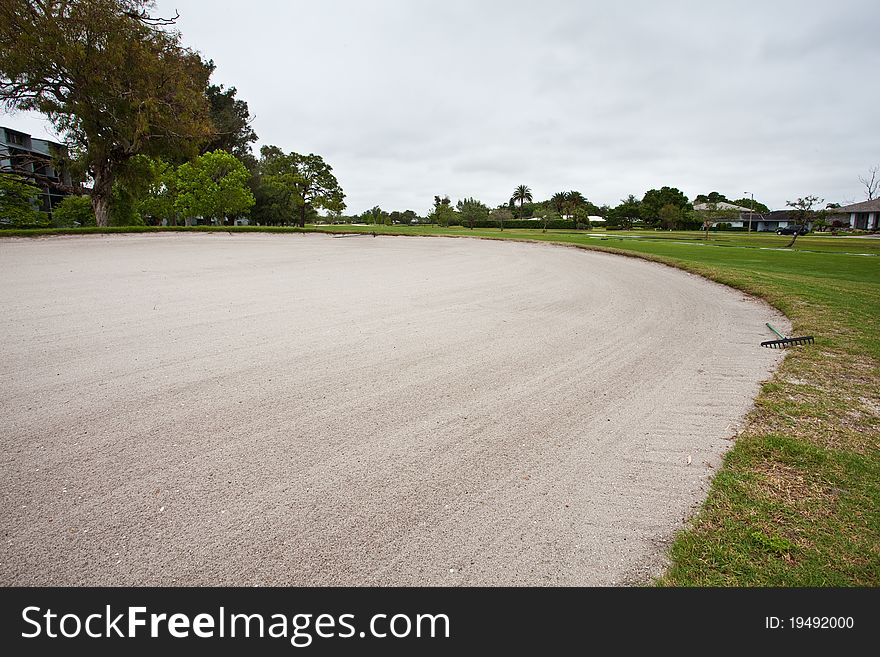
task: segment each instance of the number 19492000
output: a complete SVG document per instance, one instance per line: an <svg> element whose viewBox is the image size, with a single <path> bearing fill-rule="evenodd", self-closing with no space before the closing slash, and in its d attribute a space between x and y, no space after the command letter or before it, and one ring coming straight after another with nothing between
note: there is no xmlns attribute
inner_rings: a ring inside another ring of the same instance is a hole
<svg viewBox="0 0 880 657"><path fill-rule="evenodd" d="M814 616L810 617L790 617L786 619L773 616L765 617L765 628L770 629L851 629L855 626L853 617Z"/></svg>

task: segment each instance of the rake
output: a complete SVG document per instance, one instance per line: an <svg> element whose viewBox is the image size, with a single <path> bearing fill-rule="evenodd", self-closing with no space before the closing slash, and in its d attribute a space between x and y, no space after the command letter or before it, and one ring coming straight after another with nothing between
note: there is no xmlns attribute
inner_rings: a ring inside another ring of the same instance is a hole
<svg viewBox="0 0 880 657"><path fill-rule="evenodd" d="M776 348L780 348L784 349L790 345L801 345L814 343L814 336L787 337L780 332L769 323L765 325L776 334L781 339L761 342L760 345L763 347Z"/></svg>

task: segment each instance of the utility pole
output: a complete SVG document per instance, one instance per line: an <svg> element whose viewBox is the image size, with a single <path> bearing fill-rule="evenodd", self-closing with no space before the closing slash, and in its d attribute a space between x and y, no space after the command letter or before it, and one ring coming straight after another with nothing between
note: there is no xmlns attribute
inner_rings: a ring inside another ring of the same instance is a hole
<svg viewBox="0 0 880 657"><path fill-rule="evenodd" d="M749 192L744 192L744 194L749 194L751 198L751 211L749 216L748 227L748 232L750 233L752 229L752 217L754 213L754 197L753 193Z"/></svg>

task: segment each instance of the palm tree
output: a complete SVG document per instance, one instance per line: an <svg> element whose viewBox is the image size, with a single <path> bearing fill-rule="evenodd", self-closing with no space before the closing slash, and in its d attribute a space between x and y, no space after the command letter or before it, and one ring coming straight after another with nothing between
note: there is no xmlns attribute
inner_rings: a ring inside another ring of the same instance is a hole
<svg viewBox="0 0 880 657"><path fill-rule="evenodd" d="M564 215L568 202L568 192L558 192L553 195L550 200L551 205L560 216Z"/></svg>
<svg viewBox="0 0 880 657"><path fill-rule="evenodd" d="M518 201L520 205L520 218L522 218L522 210L524 202L527 201L531 202L533 200L532 193L529 187L525 185L519 185L515 190L511 200Z"/></svg>
<svg viewBox="0 0 880 657"><path fill-rule="evenodd" d="M578 191L574 190L567 193L566 196L567 205L573 220L575 228L577 228L577 219L575 215L577 209L584 206L587 201L583 194Z"/></svg>

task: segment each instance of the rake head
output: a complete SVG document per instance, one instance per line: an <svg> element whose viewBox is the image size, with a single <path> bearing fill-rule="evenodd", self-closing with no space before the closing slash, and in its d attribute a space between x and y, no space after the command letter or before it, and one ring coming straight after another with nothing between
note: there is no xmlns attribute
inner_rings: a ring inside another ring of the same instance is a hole
<svg viewBox="0 0 880 657"><path fill-rule="evenodd" d="M760 342L761 347L778 348L783 349L793 345L797 345L814 344L814 336L802 336L800 337L792 337L769 341Z"/></svg>

